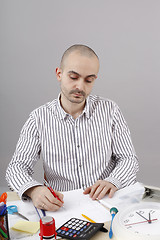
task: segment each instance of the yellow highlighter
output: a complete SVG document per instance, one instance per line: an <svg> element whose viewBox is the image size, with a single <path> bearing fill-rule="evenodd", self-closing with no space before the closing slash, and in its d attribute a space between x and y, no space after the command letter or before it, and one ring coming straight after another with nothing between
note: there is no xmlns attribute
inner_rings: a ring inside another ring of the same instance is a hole
<svg viewBox="0 0 160 240"><path fill-rule="evenodd" d="M87 215L82 214L83 217L89 221L93 223L97 223L95 221L86 216ZM103 227L99 230L103 232L107 232L109 231L105 228Z"/></svg>

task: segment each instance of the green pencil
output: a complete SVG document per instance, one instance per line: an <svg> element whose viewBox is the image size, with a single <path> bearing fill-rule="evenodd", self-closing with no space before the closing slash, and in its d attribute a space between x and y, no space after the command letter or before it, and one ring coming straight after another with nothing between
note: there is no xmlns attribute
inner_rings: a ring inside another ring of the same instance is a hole
<svg viewBox="0 0 160 240"><path fill-rule="evenodd" d="M8 239L8 237L4 231L0 228L0 232L4 237Z"/></svg>

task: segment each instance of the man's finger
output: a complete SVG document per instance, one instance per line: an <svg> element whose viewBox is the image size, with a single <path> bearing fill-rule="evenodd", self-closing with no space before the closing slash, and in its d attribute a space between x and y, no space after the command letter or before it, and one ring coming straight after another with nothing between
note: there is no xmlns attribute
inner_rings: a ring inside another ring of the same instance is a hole
<svg viewBox="0 0 160 240"><path fill-rule="evenodd" d="M87 187L84 191L83 194L89 194L91 190L91 187Z"/></svg>
<svg viewBox="0 0 160 240"><path fill-rule="evenodd" d="M102 190L97 197L100 201L107 193L108 193L110 189L109 189L106 185Z"/></svg>
<svg viewBox="0 0 160 240"><path fill-rule="evenodd" d="M91 200L96 200L94 199L98 198L99 194L103 191L104 187L105 186L100 185L95 189L94 193L91 198L93 199Z"/></svg>
<svg viewBox="0 0 160 240"><path fill-rule="evenodd" d="M108 198L112 198L114 194L117 190L117 188L111 188L108 196L110 197Z"/></svg>

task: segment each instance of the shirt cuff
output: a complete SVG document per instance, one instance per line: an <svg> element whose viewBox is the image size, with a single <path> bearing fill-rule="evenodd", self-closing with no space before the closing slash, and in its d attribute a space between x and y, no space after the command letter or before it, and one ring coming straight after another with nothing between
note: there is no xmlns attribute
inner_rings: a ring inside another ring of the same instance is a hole
<svg viewBox="0 0 160 240"><path fill-rule="evenodd" d="M105 179L107 181L111 183L116 187L119 189L123 188L122 187L122 186L121 182L117 179L112 177L109 177Z"/></svg>
<svg viewBox="0 0 160 240"><path fill-rule="evenodd" d="M37 186L42 186L44 185L36 181L30 181L32 182L28 182L21 186L19 190L18 194L20 198L20 199L25 200L29 200L30 198L26 195L25 194L26 191L31 188Z"/></svg>

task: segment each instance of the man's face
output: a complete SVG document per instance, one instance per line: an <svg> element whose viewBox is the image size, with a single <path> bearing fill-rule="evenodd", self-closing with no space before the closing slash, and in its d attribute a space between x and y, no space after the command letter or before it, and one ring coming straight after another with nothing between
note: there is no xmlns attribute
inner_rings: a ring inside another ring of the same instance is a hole
<svg viewBox="0 0 160 240"><path fill-rule="evenodd" d="M59 68L56 69L56 73L58 81L60 81L61 85L61 101L65 102L69 101L71 103L78 103L76 104L84 103L86 99L91 92L94 84L94 82L97 77L98 72L99 68L99 62L96 56L90 57L84 56L77 52L72 52L65 60L63 70Z"/></svg>

